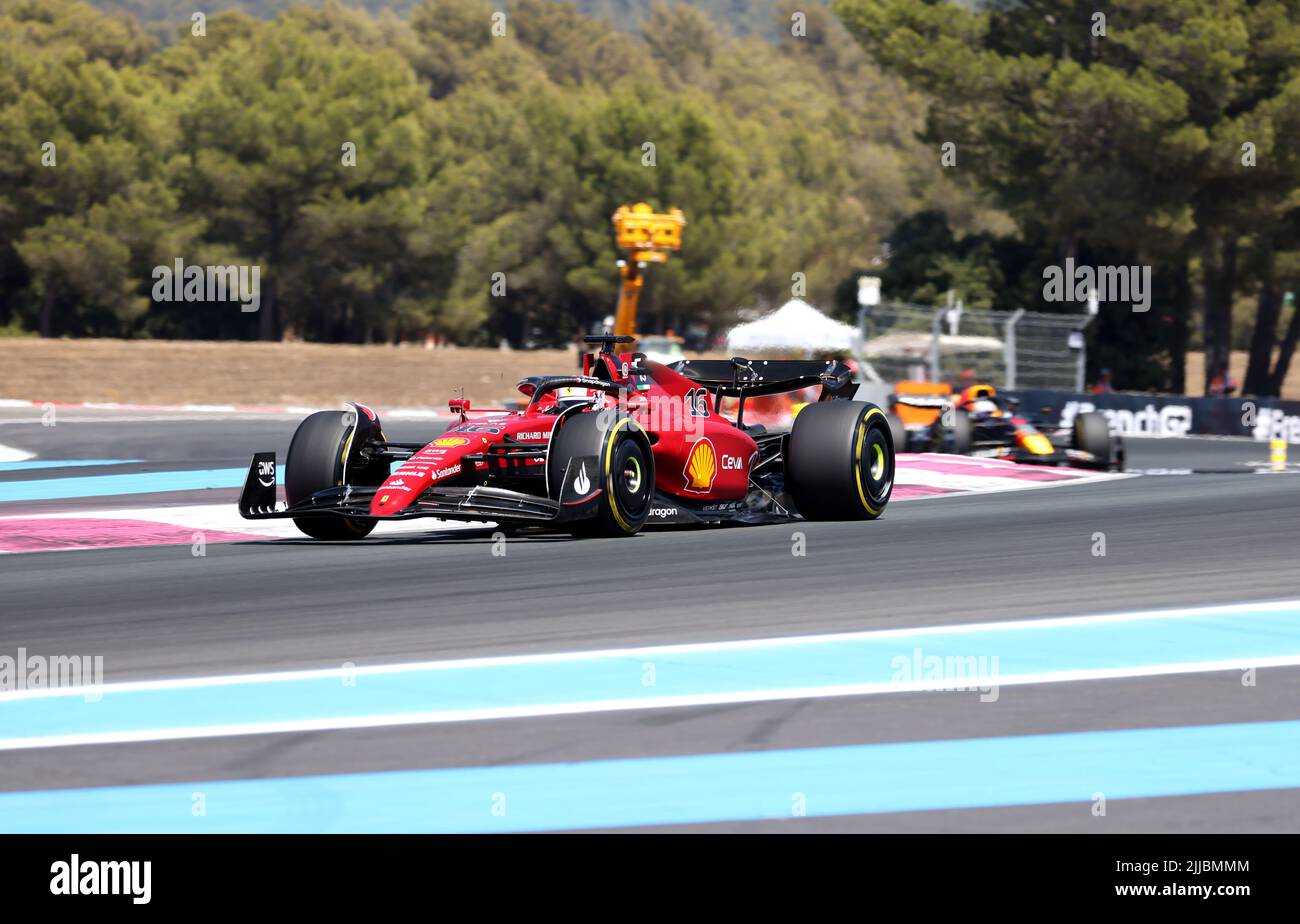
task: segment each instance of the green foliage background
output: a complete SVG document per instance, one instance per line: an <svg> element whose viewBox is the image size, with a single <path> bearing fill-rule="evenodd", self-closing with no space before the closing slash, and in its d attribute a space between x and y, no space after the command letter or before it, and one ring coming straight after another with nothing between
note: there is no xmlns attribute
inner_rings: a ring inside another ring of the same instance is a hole
<svg viewBox="0 0 1300 924"><path fill-rule="evenodd" d="M992 219L975 194L950 183L916 138L925 108L921 98L879 72L826 9L809 7L808 38L772 44L756 37L736 38L692 6L654 7L643 40L551 0L515 0L504 38L489 34L493 6L484 0L424 0L402 16L332 3L288 8L269 20L234 10L208 16L205 36L192 36L187 16L164 43L131 15L104 12L73 0L0 0L0 322L54 335L300 338L365 342L436 334L465 343L491 343L537 326L567 337L612 311L617 281L610 215L619 204L641 200L684 209L689 221L683 253L653 271L643 306L644 329L732 323L738 310L788 298L793 273L806 273L810 297L828 302L836 283L878 248L896 220L920 208L937 208L967 230ZM236 306L152 303L150 270L180 257L188 264L250 263L262 266L262 310L246 316ZM40 164L45 141L56 144L57 167ZM505 273L507 295L491 296L493 273ZM343 143L356 145L356 167L342 165ZM148 15L161 5L142 1L123 5ZM642 164L645 143L655 144L655 166Z"/></svg>
<svg viewBox="0 0 1300 924"><path fill-rule="evenodd" d="M1300 335L1300 312L1283 325L1284 292L1300 288L1300 148L1300 2L1294 0L1117 0L1000 0L968 5L907 0L835 0L832 7L876 63L931 99L924 136L932 145L955 144L959 171L1013 216L1033 270L1071 258L1084 265L1152 266L1156 292L1152 310L1143 314L1103 305L1090 360L1112 367L1125 387L1182 389L1183 358L1190 344L1203 344L1211 371L1227 361L1229 348L1251 348L1246 391L1276 395ZM1027 294L1006 260L988 260L999 248L965 240L938 250L962 286L1005 306ZM898 229L908 239L944 243L934 221ZM931 260L911 273L930 272L943 265ZM1199 303L1201 325L1195 330L1190 314Z"/></svg>
<svg viewBox="0 0 1300 924"><path fill-rule="evenodd" d="M0 331L79 336L250 337L365 342L436 336L482 345L541 329L564 339L611 313L618 283L609 215L623 202L682 207L688 218L684 252L654 269L643 300L642 329L728 326L740 310L779 304L802 273L809 300L851 317L856 273L880 272L887 298L932 302L955 289L971 307L1079 310L1042 302L1042 270L1069 257L1090 265L1151 265L1157 288L1150 313L1105 305L1088 355L1127 387L1181 389L1186 350L1203 345L1214 367L1232 347L1251 349L1250 391L1276 391L1300 336L1300 315L1283 295L1300 284L1300 0L1121 0L1097 10L1091 0L834 0L833 10L792 0L578 0L321 0L210 0L204 36L191 31L192 3L165 0L0 0ZM263 310L153 302L151 270L181 257L189 264L250 263L262 267ZM499 8L509 14L504 38L489 31ZM941 167L939 150L955 144L956 165ZM58 166L42 165L43 144L54 143ZM356 166L343 165L343 144L355 144ZM1241 163L1247 140L1258 161ZM790 34L796 12L806 34Z"/></svg>

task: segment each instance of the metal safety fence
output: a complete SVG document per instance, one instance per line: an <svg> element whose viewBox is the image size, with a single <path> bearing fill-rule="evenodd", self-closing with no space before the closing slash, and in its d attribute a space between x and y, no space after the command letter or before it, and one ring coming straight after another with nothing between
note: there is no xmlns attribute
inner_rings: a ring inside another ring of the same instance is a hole
<svg viewBox="0 0 1300 924"><path fill-rule="evenodd" d="M866 307L859 313L859 342L855 354L864 374L872 381L887 382L914 380L959 383L987 382L1009 388L1046 388L1083 390L1086 353L1084 331L1093 316L1086 314L1047 314L1018 310L1010 312L967 309L959 303L941 307L888 303Z"/></svg>

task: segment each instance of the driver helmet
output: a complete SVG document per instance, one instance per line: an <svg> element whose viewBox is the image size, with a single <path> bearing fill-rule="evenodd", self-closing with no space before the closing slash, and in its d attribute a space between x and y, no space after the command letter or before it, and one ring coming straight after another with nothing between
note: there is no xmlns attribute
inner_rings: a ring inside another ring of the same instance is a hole
<svg viewBox="0 0 1300 924"><path fill-rule="evenodd" d="M603 393L598 390L581 387L570 386L556 389L555 393L556 405L562 411L576 406L594 403Z"/></svg>
<svg viewBox="0 0 1300 924"><path fill-rule="evenodd" d="M999 414L999 409L995 401L989 398L982 397L971 401L968 407L969 412L976 415L991 416Z"/></svg>

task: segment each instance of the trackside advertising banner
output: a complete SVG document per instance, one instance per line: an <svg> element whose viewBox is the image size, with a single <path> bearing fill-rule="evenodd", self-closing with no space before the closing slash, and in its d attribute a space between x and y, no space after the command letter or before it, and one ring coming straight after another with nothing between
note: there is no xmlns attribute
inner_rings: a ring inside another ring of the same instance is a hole
<svg viewBox="0 0 1300 924"><path fill-rule="evenodd" d="M1129 436L1177 437L1192 434L1242 436L1261 441L1280 439L1300 445L1300 402L1266 398L1221 398L1134 394L1082 394L1048 390L1020 390L1007 393L1020 398L1023 410L1028 413L1042 409L1048 420L1059 418L1061 426L1070 426L1076 414L1096 410L1106 415L1113 433Z"/></svg>

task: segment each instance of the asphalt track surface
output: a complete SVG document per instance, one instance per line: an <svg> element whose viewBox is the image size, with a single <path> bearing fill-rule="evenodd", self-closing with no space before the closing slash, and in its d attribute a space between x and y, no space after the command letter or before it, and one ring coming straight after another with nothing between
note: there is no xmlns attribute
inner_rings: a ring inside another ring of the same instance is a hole
<svg viewBox="0 0 1300 924"><path fill-rule="evenodd" d="M491 529L373 539L347 546L288 539L213 543L196 559L187 545L0 555L2 648L102 654L109 683L400 663L899 629L1300 598L1300 476L1257 474L1268 447L1240 440L1130 440L1129 467L1150 471L1200 469L1215 474L1167 474L1015 493L921 499L893 505L881 521L649 532L629 539L576 541L565 537L520 535L495 556ZM1291 721L1300 718L1300 667L1262 667L1249 687L1238 669L1010 686L991 704L972 693L912 692L609 711L473 721L13 750L0 761L0 792L281 778L443 768L505 767L979 739ZM830 831L1300 831L1300 789L1287 785L1114 800L1100 817L1086 792L1070 800L769 819L721 818L706 824L617 825L640 830ZM0 409L0 443L52 459L131 459L113 472L243 467L254 450L286 452L295 419L67 411L55 427L41 427L39 411ZM98 506L232 502L235 491L212 491L96 498ZM0 504L0 515L76 511L87 502L71 499ZM413 421L386 427L394 439L419 439L435 427ZM36 472L0 473L4 482L37 478ZM89 466L75 475L104 474L109 468ZM793 555L801 532L807 555Z"/></svg>

